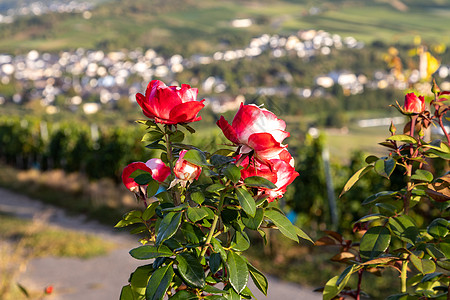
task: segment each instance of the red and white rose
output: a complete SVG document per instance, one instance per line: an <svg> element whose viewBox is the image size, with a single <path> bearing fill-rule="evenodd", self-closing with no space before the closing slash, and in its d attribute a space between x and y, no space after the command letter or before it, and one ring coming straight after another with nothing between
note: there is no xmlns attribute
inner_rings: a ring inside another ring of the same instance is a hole
<svg viewBox="0 0 450 300"><path fill-rule="evenodd" d="M270 160L270 166L266 165L254 160L249 163L249 159L247 157L240 165L244 167L241 173L241 179L243 180L248 177L255 176L264 177L276 185L275 189L260 188L260 193L268 196L268 201L271 202L282 197L286 191L287 186L292 183L299 174L299 173L295 171L294 164L294 160L287 150L283 150L277 157Z"/></svg>
<svg viewBox="0 0 450 300"><path fill-rule="evenodd" d="M122 173L122 180L124 185L131 191L137 191L139 184L135 182L134 178L130 177L136 170L141 170L150 173L152 176L152 178L161 183L167 178L170 173L170 168L165 165L159 158L149 159L146 163L140 162L134 162L125 167Z"/></svg>
<svg viewBox="0 0 450 300"><path fill-rule="evenodd" d="M405 95L404 110L408 113L422 113L425 109L425 100L423 96L417 96L413 93L409 93Z"/></svg>
<svg viewBox="0 0 450 300"><path fill-rule="evenodd" d="M231 125L222 117L217 121L217 125L221 128L225 136L236 145L240 147L240 153L243 154L253 151L256 158L261 161L264 162L276 157L288 146L282 144L283 140L291 134L285 131L286 125L284 121L277 118L275 114L267 110L254 105L241 105L233 120Z"/></svg>
<svg viewBox="0 0 450 300"><path fill-rule="evenodd" d="M203 100L197 102L198 89L192 88L186 84L182 84L181 87L171 86L167 86L162 82L158 80L152 80L148 85L145 94L145 96L140 93L136 94L136 99L143 111L144 115L158 123L169 124L187 123L202 120L198 113L204 107Z"/></svg>

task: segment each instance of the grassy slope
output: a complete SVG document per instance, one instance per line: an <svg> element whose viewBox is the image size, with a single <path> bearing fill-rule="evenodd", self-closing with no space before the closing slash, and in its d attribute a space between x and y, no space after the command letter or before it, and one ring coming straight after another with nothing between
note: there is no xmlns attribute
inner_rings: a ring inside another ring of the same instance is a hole
<svg viewBox="0 0 450 300"><path fill-rule="evenodd" d="M136 0L131 4L124 1L107 3L94 9L92 19L86 20L79 15L54 16L47 28L41 24L34 24L23 30L6 30L13 33L4 34L0 42L0 51L19 52L35 48L48 51L81 47L90 48L98 48L106 45L110 48L156 47L169 44L175 49L204 52L216 48L221 41L229 41L244 45L249 37L264 33L285 33L305 29L322 29L345 36L351 35L368 42L375 40L383 40L389 43L400 42L411 42L414 35L421 35L428 41L450 43L450 0L437 0L420 3L413 1L404 1L409 7L408 11L403 12L382 1L359 2L351 1L321 1L318 5L323 11L317 15L306 15L311 5L305 1L295 1L289 2L280 0L252 1L235 1L191 0L186 2L175 0L160 5L154 1L144 0ZM262 21L257 25L242 29L231 28L229 22L234 19L249 17ZM7 28L13 24L0 27Z"/></svg>

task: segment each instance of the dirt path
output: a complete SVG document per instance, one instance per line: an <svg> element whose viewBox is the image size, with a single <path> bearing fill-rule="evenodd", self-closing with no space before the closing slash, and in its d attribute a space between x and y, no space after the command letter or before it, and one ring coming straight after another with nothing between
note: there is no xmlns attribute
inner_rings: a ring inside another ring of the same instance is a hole
<svg viewBox="0 0 450 300"><path fill-rule="evenodd" d="M28 264L27 269L19 278L19 282L28 288L38 290L50 285L54 286L54 293L47 299L58 300L108 300L119 299L120 291L123 285L127 284L130 273L134 271L136 267L145 263L132 258L127 252L132 248L138 246L137 241L127 234L119 233L108 227L92 221L86 222L86 218L69 216L61 209L50 206L4 189L0 189L0 211L7 212L20 217L31 218L37 214L45 212L50 215L48 224L73 230L77 230L89 233L94 233L107 240L117 243L118 247L107 255L88 259L47 257L34 259ZM306 299L317 300L322 298L319 293L314 293L297 285L280 281L272 277L268 277L269 283L269 295L265 298L251 283L250 288L258 299L277 300Z"/></svg>

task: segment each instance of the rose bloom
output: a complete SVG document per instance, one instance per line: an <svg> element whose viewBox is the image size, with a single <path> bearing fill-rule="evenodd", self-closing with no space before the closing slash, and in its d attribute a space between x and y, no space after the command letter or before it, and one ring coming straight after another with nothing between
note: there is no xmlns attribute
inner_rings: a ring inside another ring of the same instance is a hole
<svg viewBox="0 0 450 300"><path fill-rule="evenodd" d="M286 191L287 186L292 183L299 174L294 168L294 160L287 150L283 150L276 158L270 160L271 166L265 165L253 160L250 164L247 157L240 166L244 167L241 173L241 179L243 180L248 177L253 176L258 176L266 178L276 185L276 189L270 189L260 188L260 193L268 196L268 201L271 202L282 197Z"/></svg>
<svg viewBox="0 0 450 300"><path fill-rule="evenodd" d="M277 118L275 114L265 109L260 108L255 105L241 105L233 120L231 125L222 117L215 123L220 127L227 138L236 145L240 146L240 153L248 153L254 150L254 154L256 158L263 162L275 157L288 146L282 144L283 140L291 134L285 131L286 125L284 121Z"/></svg>
<svg viewBox="0 0 450 300"><path fill-rule="evenodd" d="M169 124L187 123L201 120L201 117L196 115L204 106L203 101L197 101L196 99L199 89L193 88L186 84L182 84L181 87L171 86L167 86L162 82L158 80L152 80L148 85L145 94L145 96L140 93L136 94L136 99L143 111L144 115L158 123Z"/></svg>
<svg viewBox="0 0 450 300"><path fill-rule="evenodd" d="M167 178L170 173L170 168L165 165L161 160L157 158L149 159L146 163L140 162L134 162L125 167L122 174L122 180L125 186L131 191L136 191L139 186L134 179L130 177L132 173L139 169L147 172L153 175L151 177L161 183Z"/></svg>
<svg viewBox="0 0 450 300"><path fill-rule="evenodd" d="M409 113L420 113L424 111L425 109L425 101L423 96L417 96L413 93L409 93L405 95L405 97L404 110Z"/></svg>
<svg viewBox="0 0 450 300"><path fill-rule="evenodd" d="M188 181L197 180L199 177L201 173L202 168L198 166L191 163L187 161L183 158L187 150L182 150L179 155L179 157L174 167L174 173L177 178L185 183Z"/></svg>

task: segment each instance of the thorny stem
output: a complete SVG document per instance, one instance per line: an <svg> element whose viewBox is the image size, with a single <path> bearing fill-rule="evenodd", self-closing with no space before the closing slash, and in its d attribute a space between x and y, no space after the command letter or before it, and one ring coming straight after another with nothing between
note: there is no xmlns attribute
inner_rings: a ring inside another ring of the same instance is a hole
<svg viewBox="0 0 450 300"><path fill-rule="evenodd" d="M440 115L439 118L439 124L445 135L447 139L447 141L450 145L450 137L444 126L443 122L442 118L443 120L443 115Z"/></svg>
<svg viewBox="0 0 450 300"><path fill-rule="evenodd" d="M356 295L356 300L360 300L361 286L362 278L364 270L362 269L361 268L358 272L358 281Z"/></svg>
<svg viewBox="0 0 450 300"><path fill-rule="evenodd" d="M402 263L401 276L401 291L402 293L406 293L407 289L407 284L406 286L407 278L407 267L408 263L407 258L407 254L406 252L403 256L404 259Z"/></svg>
<svg viewBox="0 0 450 300"><path fill-rule="evenodd" d="M208 234L207 239L200 255L200 257L204 257L207 249L214 235L214 233L216 229L219 218L219 215L222 210L223 205L226 193L225 192L221 194L220 199L218 210L217 214L215 214L210 230Z"/></svg>
<svg viewBox="0 0 450 300"><path fill-rule="evenodd" d="M164 135L166 144L167 152L167 158L169 165L170 170L173 178L175 179L174 169L173 162L172 143L170 141L168 133L169 130L171 125L165 125ZM176 191L172 191L172 193L174 197L174 205L176 206L180 204L181 203L180 194Z"/></svg>
<svg viewBox="0 0 450 300"><path fill-rule="evenodd" d="M413 185L411 181L412 171L412 164L406 164L407 176L407 192L403 199L404 201L404 212L406 216L408 213L409 208L409 204L411 197L411 192L413 188Z"/></svg>

